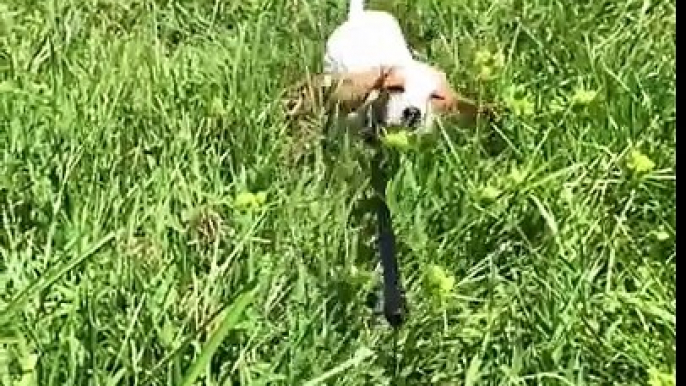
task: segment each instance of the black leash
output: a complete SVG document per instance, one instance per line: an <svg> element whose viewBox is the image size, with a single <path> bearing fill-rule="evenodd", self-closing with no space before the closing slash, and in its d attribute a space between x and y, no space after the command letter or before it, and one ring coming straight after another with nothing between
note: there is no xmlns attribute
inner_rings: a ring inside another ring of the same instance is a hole
<svg viewBox="0 0 686 386"><path fill-rule="evenodd" d="M391 371L393 378L392 384L395 384L399 369L398 352L398 330L404 323L406 319L407 308L404 289L402 285L400 272L396 252L395 237L390 210L386 202L386 187L388 180L385 168L386 159L383 148L378 143L371 164L372 173L371 180L375 195L375 199L378 231L378 244L380 260L383 272L382 306L384 315L387 321L393 328L392 344Z"/></svg>
<svg viewBox="0 0 686 386"><path fill-rule="evenodd" d="M405 322L407 309L404 289L403 289L396 252L396 245L390 210L386 202L386 187L388 179L384 171L386 158L381 147L377 146L376 152L372 160L372 170L371 181L375 194L377 220L378 224L378 245L381 265L383 270L383 310L385 318L392 327L397 329Z"/></svg>

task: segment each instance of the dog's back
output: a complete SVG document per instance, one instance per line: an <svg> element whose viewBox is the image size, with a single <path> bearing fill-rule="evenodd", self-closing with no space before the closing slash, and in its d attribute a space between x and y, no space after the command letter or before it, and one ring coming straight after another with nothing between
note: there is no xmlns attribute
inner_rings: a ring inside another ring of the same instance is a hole
<svg viewBox="0 0 686 386"><path fill-rule="evenodd" d="M413 60L399 24L395 17L387 12L364 9L364 0L350 0L348 19L335 30L327 41L325 63L325 72L364 71L376 66L386 66L403 65Z"/></svg>

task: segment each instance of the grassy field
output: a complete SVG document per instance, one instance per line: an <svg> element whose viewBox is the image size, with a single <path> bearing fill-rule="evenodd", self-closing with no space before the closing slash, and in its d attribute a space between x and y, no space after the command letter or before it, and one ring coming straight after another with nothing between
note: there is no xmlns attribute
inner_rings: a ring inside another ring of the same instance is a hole
<svg viewBox="0 0 686 386"><path fill-rule="evenodd" d="M675 3L666 1L460 0L374 3L397 13L419 54L445 69L457 90L508 106L508 112L497 125L459 126L446 119L434 147L404 153L389 189L411 317L397 335L368 307L367 297L375 281L372 218L358 215L361 199L368 194L367 172L353 151L338 153L332 167L318 145L316 124L288 123L280 96L290 83L320 66L324 39L346 13L346 1L300 0L188 1L145 0L0 0L0 385L673 385L676 365L676 146Z"/></svg>

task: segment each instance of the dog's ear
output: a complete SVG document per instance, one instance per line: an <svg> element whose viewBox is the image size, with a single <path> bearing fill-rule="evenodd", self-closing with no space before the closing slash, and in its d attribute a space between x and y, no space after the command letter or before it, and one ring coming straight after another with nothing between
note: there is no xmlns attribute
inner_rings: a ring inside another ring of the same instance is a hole
<svg viewBox="0 0 686 386"><path fill-rule="evenodd" d="M382 89L389 79L393 82L398 82L393 77L394 72L392 68L381 67L364 71L343 73L314 75L290 88L289 97L287 101L287 111L289 115L297 115L313 111L318 108L327 108L334 104L338 106L340 110L349 112L357 109L367 102L373 92Z"/></svg>
<svg viewBox="0 0 686 386"><path fill-rule="evenodd" d="M438 88L432 93L431 98L431 102L433 107L437 112L442 113L451 113L455 112L458 108L459 103L458 102L459 97L454 90L446 80L440 82Z"/></svg>
<svg viewBox="0 0 686 386"><path fill-rule="evenodd" d="M482 104L457 93L448 81L445 73L437 69L436 70L440 78L439 85L432 95L432 104L434 108L438 112L445 115L455 115L468 121L472 121L479 117L494 118L496 115L493 106Z"/></svg>
<svg viewBox="0 0 686 386"><path fill-rule="evenodd" d="M454 113L458 108L458 96L450 84L445 73L439 69L434 67L434 69L439 80L437 88L434 91L431 96L431 103L433 108L439 113L446 114Z"/></svg>
<svg viewBox="0 0 686 386"><path fill-rule="evenodd" d="M377 98L376 92L386 89L390 86L395 86L404 83L395 69L391 67L378 67L365 71L361 71L327 75L331 94L331 100L339 105L340 108L349 111L353 111Z"/></svg>

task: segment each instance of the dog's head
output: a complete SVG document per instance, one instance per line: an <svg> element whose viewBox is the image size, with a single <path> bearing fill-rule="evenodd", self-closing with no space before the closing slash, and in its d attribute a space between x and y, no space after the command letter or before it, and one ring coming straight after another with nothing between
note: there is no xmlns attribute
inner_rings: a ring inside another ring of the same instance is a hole
<svg viewBox="0 0 686 386"><path fill-rule="evenodd" d="M413 129L427 128L432 125L435 114L447 113L457 109L457 96L450 85L444 72L432 66L420 62L416 62L410 65L394 67L387 69L383 84L382 90L387 96L384 101L382 123L391 126L403 126Z"/></svg>
<svg viewBox="0 0 686 386"><path fill-rule="evenodd" d="M444 72L432 66L418 62L405 66L379 67L365 71L319 75L300 85L298 89L300 93L291 111L293 115L306 110L310 110L315 106L322 104L336 104L342 113L358 112L362 109L371 108L373 119L378 123L385 126L403 126L418 130L430 127L436 114L478 114L474 104L459 97L450 85Z"/></svg>

